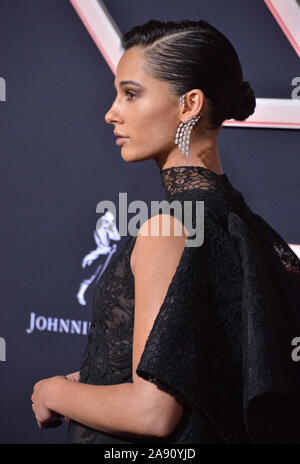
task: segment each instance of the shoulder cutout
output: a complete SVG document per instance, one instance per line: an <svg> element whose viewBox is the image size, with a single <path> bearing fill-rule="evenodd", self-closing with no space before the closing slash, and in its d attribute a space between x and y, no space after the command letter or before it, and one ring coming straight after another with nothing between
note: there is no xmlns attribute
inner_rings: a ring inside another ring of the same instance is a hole
<svg viewBox="0 0 300 464"><path fill-rule="evenodd" d="M152 217L145 221L140 228L135 245L133 249L130 262L133 275L134 274L135 264L137 254L142 255L143 259L147 259L147 253L151 254L155 250L151 250L154 246L157 252L161 247L167 256L170 253L174 253L174 259L179 254L180 256L185 244L186 240L188 236L188 232L185 226L176 218L167 214L159 214Z"/></svg>
<svg viewBox="0 0 300 464"><path fill-rule="evenodd" d="M144 232L151 228L153 233L156 227L159 232L157 236L143 233L138 235L135 246L134 269L135 291L135 302L134 323L132 376L135 387L143 399L143 403L147 405L148 411L147 416L151 425L152 431L159 423L161 428L159 433L168 433L174 429L180 418L183 410L182 405L170 394L160 389L154 384L137 375L136 370L155 320L160 310L173 277L175 273L185 246L186 238L183 225L176 219L169 215L170 224L174 226L176 221L181 234L176 236L173 229L169 235L162 235L162 228L165 224L162 217L167 215L158 215L151 218L143 224L140 231Z"/></svg>

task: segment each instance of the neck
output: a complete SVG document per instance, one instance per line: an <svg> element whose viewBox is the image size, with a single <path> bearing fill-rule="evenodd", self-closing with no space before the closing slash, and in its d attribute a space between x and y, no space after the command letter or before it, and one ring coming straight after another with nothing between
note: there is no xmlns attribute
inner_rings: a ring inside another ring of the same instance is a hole
<svg viewBox="0 0 300 464"><path fill-rule="evenodd" d="M205 132L207 134L192 132L191 135L190 156L186 158L176 145L164 160L156 161L160 169L164 169L172 167L183 166L200 166L209 169L218 174L224 174L222 167L218 147L217 138L218 132L215 131L212 133Z"/></svg>

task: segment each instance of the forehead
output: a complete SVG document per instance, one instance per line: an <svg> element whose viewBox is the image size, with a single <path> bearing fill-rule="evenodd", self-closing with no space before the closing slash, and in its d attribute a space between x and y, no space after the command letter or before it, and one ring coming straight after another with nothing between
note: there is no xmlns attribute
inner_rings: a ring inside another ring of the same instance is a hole
<svg viewBox="0 0 300 464"><path fill-rule="evenodd" d="M138 83L143 89L147 89L151 94L155 94L160 95L163 93L164 95L168 94L168 82L157 79L146 73L143 69L143 51L137 47L133 47L123 53L118 63L115 79L115 86L118 87L118 86L122 87L122 81L128 81L126 82L132 81ZM140 86L136 86L137 90Z"/></svg>
<svg viewBox="0 0 300 464"><path fill-rule="evenodd" d="M138 82L142 86L146 87L151 84L153 85L156 80L144 72L143 68L143 64L142 51L136 47L132 47L123 54L120 59L117 67L115 83L118 84L122 81L131 81Z"/></svg>
<svg viewBox="0 0 300 464"><path fill-rule="evenodd" d="M118 63L116 74L116 81L123 80L130 80L139 81L139 79L145 79L145 74L142 69L141 56L141 51L138 50L137 47L133 47L125 52L121 57Z"/></svg>

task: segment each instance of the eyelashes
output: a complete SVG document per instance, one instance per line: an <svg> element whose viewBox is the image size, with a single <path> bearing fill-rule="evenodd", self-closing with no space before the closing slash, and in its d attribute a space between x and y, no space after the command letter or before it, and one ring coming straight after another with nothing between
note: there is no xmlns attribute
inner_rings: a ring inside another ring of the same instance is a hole
<svg viewBox="0 0 300 464"><path fill-rule="evenodd" d="M135 99L136 98L136 94L133 92L129 90L124 90L125 95L126 95L130 98L126 98L126 100L131 101Z"/></svg>
<svg viewBox="0 0 300 464"><path fill-rule="evenodd" d="M136 95L132 92L128 90L127 91L126 89L125 94L130 96L132 97L128 99L130 100L134 99Z"/></svg>

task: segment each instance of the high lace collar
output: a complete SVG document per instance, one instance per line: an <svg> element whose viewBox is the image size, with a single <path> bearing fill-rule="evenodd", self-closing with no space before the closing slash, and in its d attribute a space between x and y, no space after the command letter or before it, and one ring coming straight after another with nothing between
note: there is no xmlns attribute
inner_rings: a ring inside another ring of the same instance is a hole
<svg viewBox="0 0 300 464"><path fill-rule="evenodd" d="M228 179L225 173L221 174L218 174L207 168L200 166L177 166L169 168L160 169L162 184L164 188L165 196L169 198L173 197L182 192L201 191L216 191L224 184L230 184Z"/></svg>
<svg viewBox="0 0 300 464"><path fill-rule="evenodd" d="M247 206L242 193L233 186L225 173L221 174L216 173L207 168L200 166L176 166L171 168L160 169L161 178L164 191L164 196L167 201L171 201L177 199L185 199L192 198L206 199L212 201L216 204L222 204L227 208L241 214L247 209Z"/></svg>

